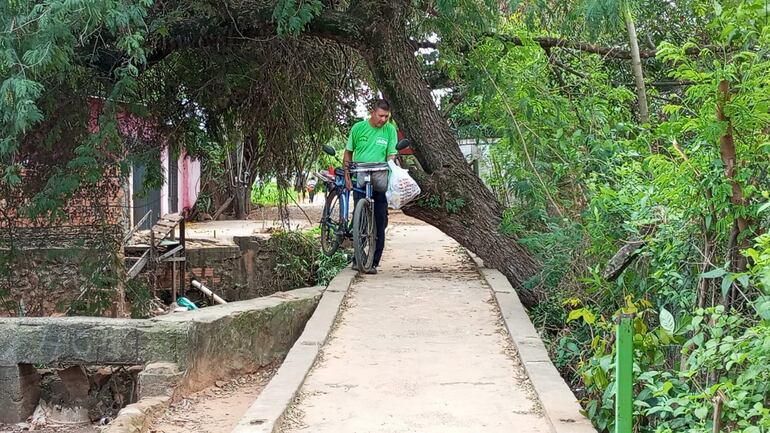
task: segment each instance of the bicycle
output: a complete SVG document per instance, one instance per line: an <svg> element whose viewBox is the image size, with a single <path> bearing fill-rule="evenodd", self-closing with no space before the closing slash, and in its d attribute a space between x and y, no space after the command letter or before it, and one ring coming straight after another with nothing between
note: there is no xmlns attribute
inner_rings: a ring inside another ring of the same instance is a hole
<svg viewBox="0 0 770 433"><path fill-rule="evenodd" d="M350 163L349 170L358 177L363 176L363 179L357 179L351 191L345 185L344 169L338 167L333 169L333 173L315 173L325 184L326 194L325 203L320 223L321 231L321 243L322 251L328 256L333 255L345 239L352 239L353 243L355 260L361 271L366 272L372 269L376 244L376 237L377 229L374 214L373 188L370 177L373 172L389 170L387 163ZM347 218L350 212L350 192L358 192L364 196L355 204L352 221ZM398 150L404 149L410 145L409 140L403 139L396 146ZM328 146L323 146L324 152L332 156L336 156L336 151Z"/></svg>

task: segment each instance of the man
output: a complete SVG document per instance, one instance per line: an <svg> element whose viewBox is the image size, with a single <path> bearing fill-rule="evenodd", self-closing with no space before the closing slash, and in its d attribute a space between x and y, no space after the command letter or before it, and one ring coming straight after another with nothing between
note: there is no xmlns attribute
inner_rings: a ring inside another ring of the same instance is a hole
<svg viewBox="0 0 770 433"><path fill-rule="evenodd" d="M345 181L348 189L352 189L351 176L349 170L349 162L383 163L396 158L397 131L393 123L389 122L391 111L390 105L385 99L378 99L373 102L369 119L356 123L351 130L344 155ZM373 261L373 268L367 273L376 274L384 248L385 238L385 232L388 222L388 215L387 200L385 194L387 187L387 171L372 172L374 213L377 229L377 239ZM354 202L363 198L363 194L354 191ZM353 268L358 270L354 261Z"/></svg>
<svg viewBox="0 0 770 433"><path fill-rule="evenodd" d="M317 180L314 174L313 175L312 173L308 175L307 186L306 188L309 196L309 203L313 203L314 201L315 192L315 188L317 184Z"/></svg>

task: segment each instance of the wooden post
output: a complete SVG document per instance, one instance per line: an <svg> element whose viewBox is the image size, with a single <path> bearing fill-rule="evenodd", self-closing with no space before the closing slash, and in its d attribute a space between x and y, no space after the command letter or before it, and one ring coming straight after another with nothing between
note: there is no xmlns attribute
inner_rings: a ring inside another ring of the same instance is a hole
<svg viewBox="0 0 770 433"><path fill-rule="evenodd" d="M172 261L172 279L171 277L172 283L172 301L176 303L177 297L177 279L176 275L177 271L177 266L176 261Z"/></svg>
<svg viewBox="0 0 770 433"><path fill-rule="evenodd" d="M180 283L179 287L182 294L184 295L186 292L185 281L186 277L186 255L185 238L186 240L185 231L185 217L183 213L180 222L180 235L179 240L182 247L181 253L180 257L184 257L185 259L180 262L180 266L179 279Z"/></svg>

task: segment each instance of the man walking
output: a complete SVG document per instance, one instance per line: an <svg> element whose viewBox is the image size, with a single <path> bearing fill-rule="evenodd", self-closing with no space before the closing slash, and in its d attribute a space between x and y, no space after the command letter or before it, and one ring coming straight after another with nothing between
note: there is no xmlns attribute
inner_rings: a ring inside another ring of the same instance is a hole
<svg viewBox="0 0 770 433"><path fill-rule="evenodd" d="M360 121L352 127L344 155L345 182L348 189L352 191L352 183L349 170L349 162L374 163L383 163L396 158L397 131L393 123L389 121L391 113L390 103L383 99L378 99L373 102L369 119ZM384 249L385 237L385 232L388 222L388 214L387 201L385 193L387 189L387 171L372 172L374 213L377 229L377 238L372 268L367 272L375 275ZM354 202L363 198L363 194L354 191ZM352 267L357 270L355 261Z"/></svg>

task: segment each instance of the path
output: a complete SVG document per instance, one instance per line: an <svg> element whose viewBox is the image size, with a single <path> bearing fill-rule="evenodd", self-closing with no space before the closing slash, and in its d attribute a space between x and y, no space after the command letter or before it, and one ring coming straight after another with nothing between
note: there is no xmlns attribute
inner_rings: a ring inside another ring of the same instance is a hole
<svg viewBox="0 0 770 433"><path fill-rule="evenodd" d="M184 398L170 406L161 417L154 422L148 432L155 433L185 433L189 432L204 433L229 433L254 399L256 398L275 372L277 365L270 365L253 374L241 376L228 381L219 381L214 385Z"/></svg>
<svg viewBox="0 0 770 433"><path fill-rule="evenodd" d="M524 433L549 432L548 423L542 415L524 370L505 332L490 290L457 244L432 227L424 225L393 225L389 231L385 257L379 275L367 275L354 283L336 326L317 363L308 376L293 407L288 409L282 429L283 433L306 432L320 433L365 432L513 432Z"/></svg>

